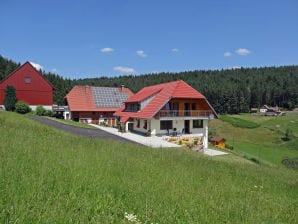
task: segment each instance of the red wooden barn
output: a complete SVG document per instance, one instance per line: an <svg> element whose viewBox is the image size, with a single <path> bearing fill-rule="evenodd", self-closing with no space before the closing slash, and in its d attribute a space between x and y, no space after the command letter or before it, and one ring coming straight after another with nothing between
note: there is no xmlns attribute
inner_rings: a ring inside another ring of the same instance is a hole
<svg viewBox="0 0 298 224"><path fill-rule="evenodd" d="M0 105L4 105L5 90L7 85L13 86L16 90L16 95L17 101L21 101L25 102L29 104L31 108L35 109L36 106L41 105L48 109L52 109L53 101L53 92L54 88L52 84L39 72L29 63L31 62L27 62L21 66L0 82Z"/></svg>

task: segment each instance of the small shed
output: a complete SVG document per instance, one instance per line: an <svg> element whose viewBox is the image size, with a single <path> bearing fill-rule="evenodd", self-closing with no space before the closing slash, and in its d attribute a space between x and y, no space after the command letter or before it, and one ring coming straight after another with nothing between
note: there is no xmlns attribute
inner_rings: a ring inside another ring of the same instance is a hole
<svg viewBox="0 0 298 224"><path fill-rule="evenodd" d="M250 113L258 113L258 108L251 108L250 111Z"/></svg>
<svg viewBox="0 0 298 224"><path fill-rule="evenodd" d="M211 138L211 143L215 146L216 146L220 148L225 148L225 141L226 141L223 137L219 136L215 136Z"/></svg>

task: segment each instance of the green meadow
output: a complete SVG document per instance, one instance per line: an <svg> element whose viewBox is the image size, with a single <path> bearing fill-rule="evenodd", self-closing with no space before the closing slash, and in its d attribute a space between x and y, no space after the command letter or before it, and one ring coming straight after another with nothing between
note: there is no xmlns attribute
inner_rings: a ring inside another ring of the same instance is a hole
<svg viewBox="0 0 298 224"><path fill-rule="evenodd" d="M268 165L282 166L281 161L285 158L298 158L298 112L288 112L286 116L264 116L247 114L235 115L222 115L219 119L211 121L209 128L213 134L222 136L227 140L227 144L234 147L233 153L251 159L255 159L260 162L265 163ZM284 142L283 138L288 130L289 136L289 140Z"/></svg>
<svg viewBox="0 0 298 224"><path fill-rule="evenodd" d="M133 223L124 217L125 213L134 214L141 223L298 223L298 175L297 171L279 166L269 166L265 164L256 164L233 153L226 156L214 157L205 156L199 153L183 149L155 149L127 143L113 142L99 139L78 137L52 128L31 120L30 118L13 113L0 112L0 223ZM261 120L258 128L249 130L256 130L260 128L265 131L264 143L271 139L268 133L275 132L269 129L276 124L272 120L265 121ZM211 123L215 126L217 121L223 127L230 129L237 128L228 123L219 120ZM240 134L234 141L252 144L243 140ZM246 152L246 148L235 146L236 151ZM231 132L226 132L226 138L230 141ZM247 138L253 138L251 133L247 131ZM263 147L270 149L270 143L266 143ZM290 152L298 152L291 149L284 146ZM223 131L219 127L218 132ZM283 131L285 126L281 125Z"/></svg>

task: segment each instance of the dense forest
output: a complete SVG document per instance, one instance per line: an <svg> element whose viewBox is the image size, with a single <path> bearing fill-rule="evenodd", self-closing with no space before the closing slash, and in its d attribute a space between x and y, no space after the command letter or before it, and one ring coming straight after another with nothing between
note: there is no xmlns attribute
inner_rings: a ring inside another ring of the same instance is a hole
<svg viewBox="0 0 298 224"><path fill-rule="evenodd" d="M156 74L132 75L113 77L104 77L81 79L66 79L56 74L42 71L42 74L55 86L54 99L55 104L64 104L64 97L67 93L74 85L109 86L115 87L123 85L129 88L134 92L139 91L142 87L159 83L182 79L194 88L206 96L209 101L218 113L228 113L233 114L243 112L248 112L251 107L259 107L265 104L272 106L277 106L289 109L292 109L298 106L298 66L282 66L280 67L246 68L223 70L206 70L188 71L176 73L160 73ZM7 76L15 69L21 65L0 56L0 80Z"/></svg>

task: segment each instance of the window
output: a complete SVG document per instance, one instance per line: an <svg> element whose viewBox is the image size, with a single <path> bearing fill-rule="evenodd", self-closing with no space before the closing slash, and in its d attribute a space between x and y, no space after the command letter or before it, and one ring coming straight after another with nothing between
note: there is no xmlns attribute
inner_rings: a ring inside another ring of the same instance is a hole
<svg viewBox="0 0 298 224"><path fill-rule="evenodd" d="M179 103L178 102L174 102L173 105L173 110L179 110Z"/></svg>
<svg viewBox="0 0 298 224"><path fill-rule="evenodd" d="M160 121L160 130L167 130L172 129L173 125L173 121L172 120L169 120L165 121Z"/></svg>
<svg viewBox="0 0 298 224"><path fill-rule="evenodd" d="M193 128L203 128L203 120L193 120Z"/></svg>
<svg viewBox="0 0 298 224"><path fill-rule="evenodd" d="M165 106L166 111L167 110L171 110L171 103L168 102Z"/></svg>
<svg viewBox="0 0 298 224"><path fill-rule="evenodd" d="M140 110L140 104L136 103L126 103L125 106L125 111L134 112L136 112Z"/></svg>
<svg viewBox="0 0 298 224"><path fill-rule="evenodd" d="M140 119L137 119L137 128L140 128Z"/></svg>
<svg viewBox="0 0 298 224"><path fill-rule="evenodd" d="M25 77L25 83L28 84L32 81L31 80L30 77Z"/></svg>
<svg viewBox="0 0 298 224"><path fill-rule="evenodd" d="M147 120L144 120L144 124L143 128L147 130Z"/></svg>

